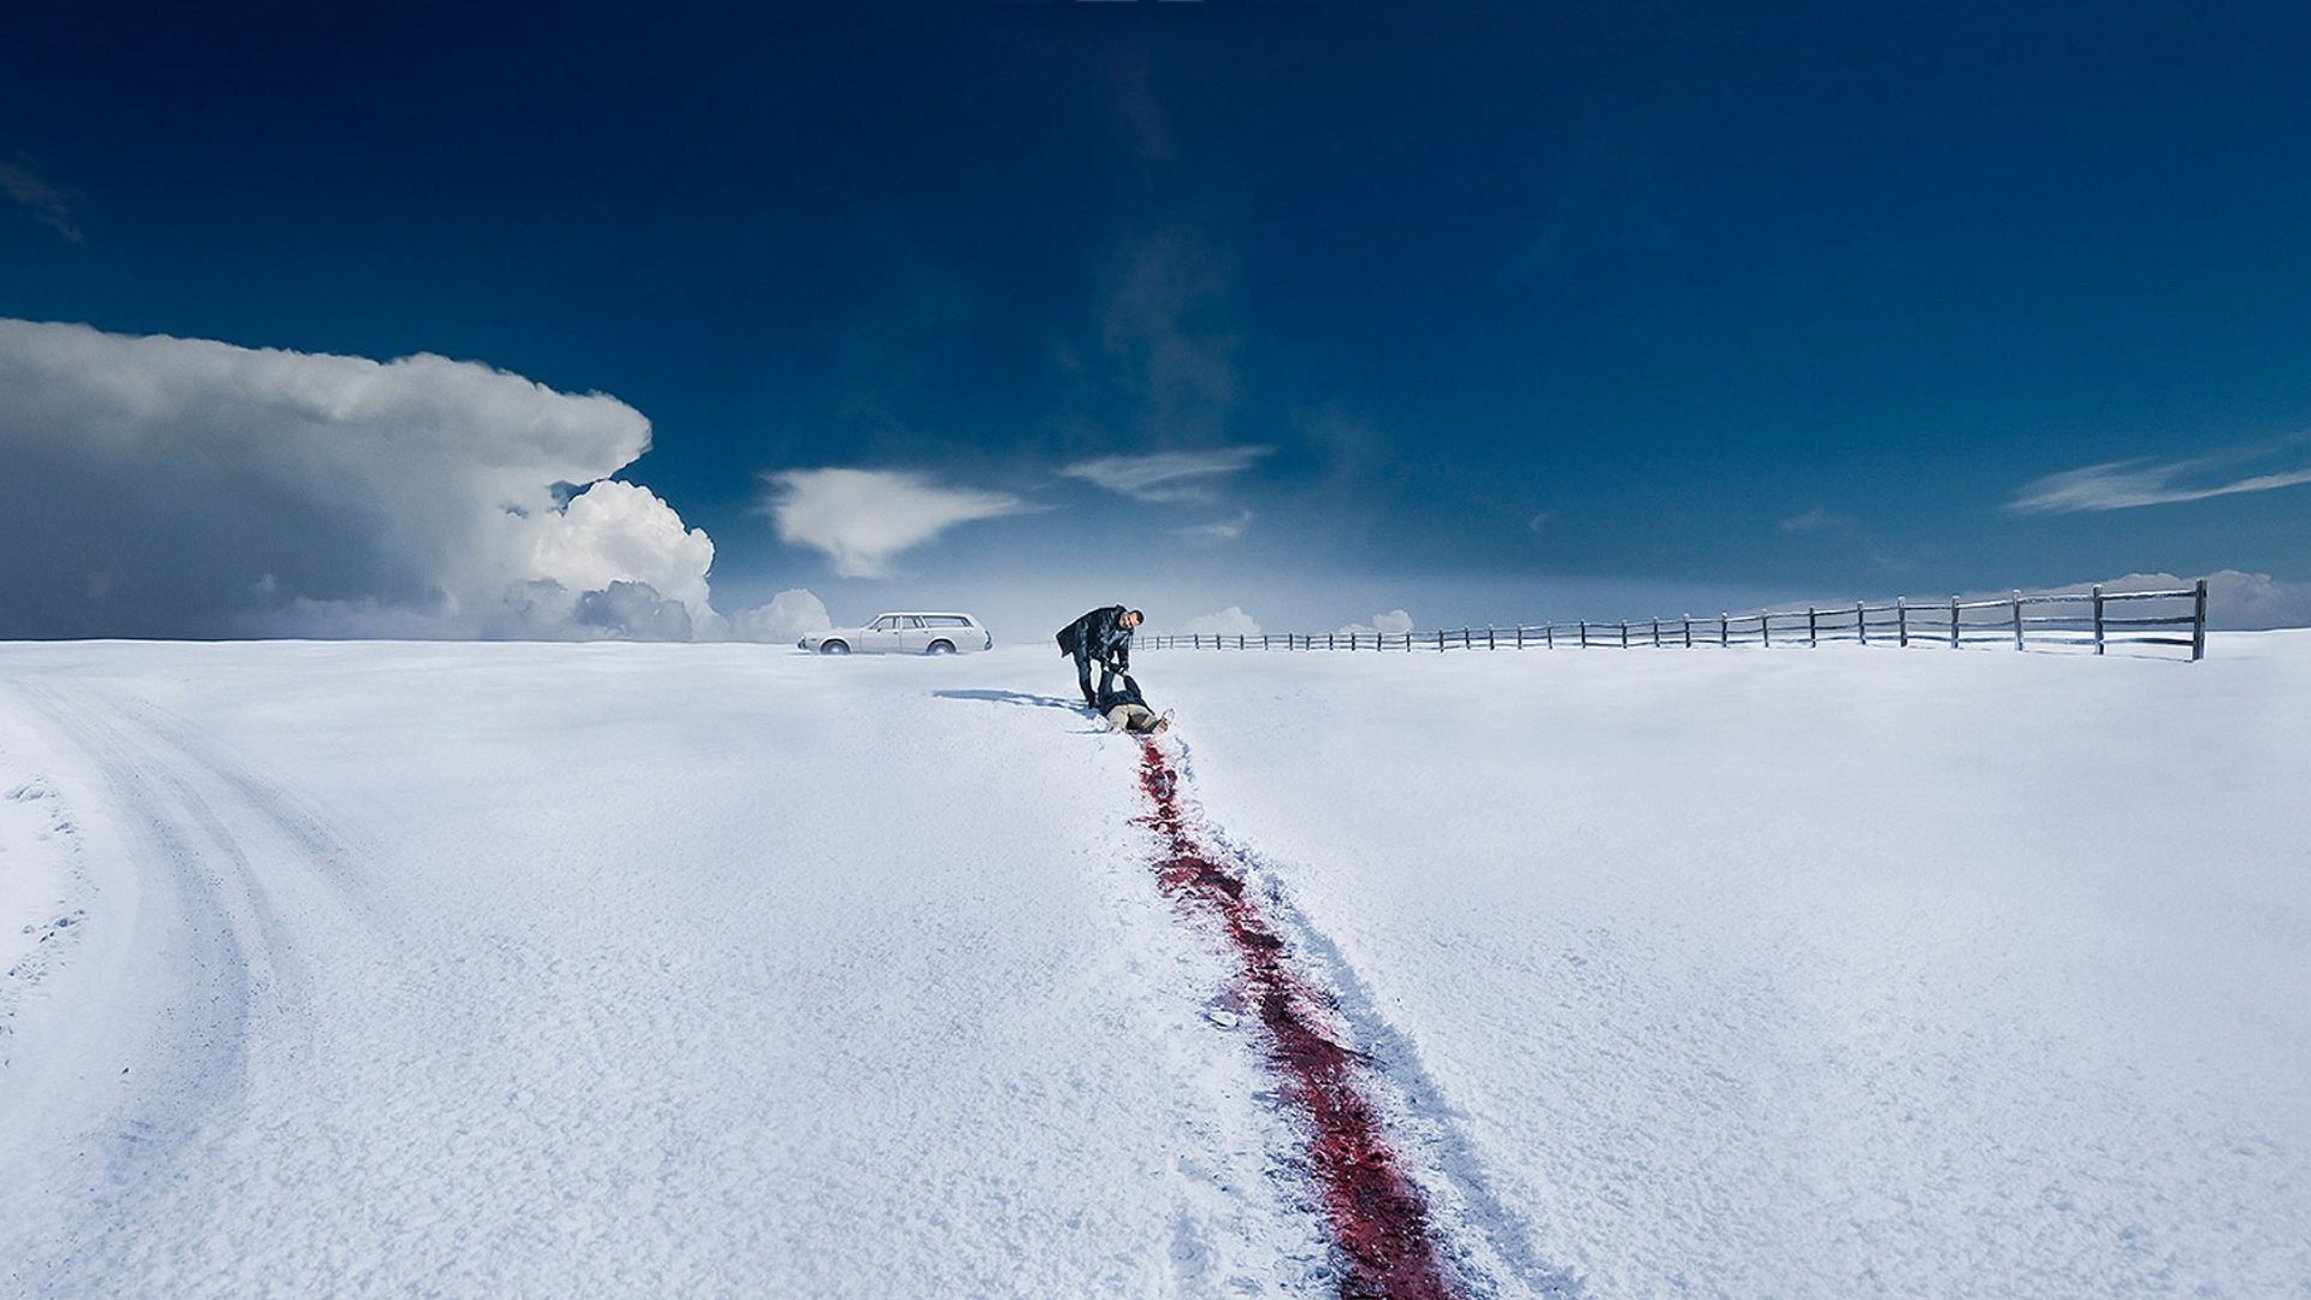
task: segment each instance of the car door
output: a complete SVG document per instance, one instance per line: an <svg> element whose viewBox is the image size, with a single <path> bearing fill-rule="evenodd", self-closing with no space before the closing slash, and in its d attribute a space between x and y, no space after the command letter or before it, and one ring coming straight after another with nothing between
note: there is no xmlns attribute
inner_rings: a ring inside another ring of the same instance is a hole
<svg viewBox="0 0 2311 1300"><path fill-rule="evenodd" d="M868 652L892 653L902 651L900 624L900 616L887 614L876 619L865 631L864 644L860 648Z"/></svg>
<svg viewBox="0 0 2311 1300"><path fill-rule="evenodd" d="M900 648L906 652L920 654L927 650L931 635L925 628L924 619L919 616L908 615L901 616L898 634Z"/></svg>

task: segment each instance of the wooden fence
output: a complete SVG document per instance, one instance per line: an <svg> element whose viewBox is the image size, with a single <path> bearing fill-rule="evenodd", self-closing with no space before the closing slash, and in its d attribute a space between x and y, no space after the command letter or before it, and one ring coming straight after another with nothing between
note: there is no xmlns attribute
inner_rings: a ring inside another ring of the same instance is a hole
<svg viewBox="0 0 2311 1300"><path fill-rule="evenodd" d="M1982 645L2090 650L2099 656L2112 646L2182 647L2195 662L2205 653L2207 583L2200 578L2191 589L2146 592L2014 593L2001 598L1917 603L1898 597L1891 604L1820 606L1694 618L1562 623L1421 631L1252 634L1159 634L1138 638L1143 646L1166 649L1397 651L1466 649L1667 648L1816 645L1843 640L1869 646L1958 648Z"/></svg>

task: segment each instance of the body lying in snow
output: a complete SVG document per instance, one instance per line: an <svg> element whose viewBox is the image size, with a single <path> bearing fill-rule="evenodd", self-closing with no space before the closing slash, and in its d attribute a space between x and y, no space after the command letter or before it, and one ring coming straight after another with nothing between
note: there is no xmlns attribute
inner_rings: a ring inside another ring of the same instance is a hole
<svg viewBox="0 0 2311 1300"><path fill-rule="evenodd" d="M1142 734L1160 733L1168 729L1170 718L1168 713L1158 716L1146 703L1133 678L1127 674L1100 692L1095 707L1113 729Z"/></svg>

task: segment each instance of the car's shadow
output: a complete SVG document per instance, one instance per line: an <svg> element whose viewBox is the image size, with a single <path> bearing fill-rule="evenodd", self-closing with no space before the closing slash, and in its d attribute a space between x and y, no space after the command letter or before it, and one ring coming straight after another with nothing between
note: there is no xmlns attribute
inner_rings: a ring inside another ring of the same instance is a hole
<svg viewBox="0 0 2311 1300"><path fill-rule="evenodd" d="M1089 717L1086 707L1075 701L1058 697L995 689L946 689L931 692L937 698L1001 704L1023 707L1051 708L1082 718ZM1081 734L1104 734L1104 728L1094 726L1083 729Z"/></svg>

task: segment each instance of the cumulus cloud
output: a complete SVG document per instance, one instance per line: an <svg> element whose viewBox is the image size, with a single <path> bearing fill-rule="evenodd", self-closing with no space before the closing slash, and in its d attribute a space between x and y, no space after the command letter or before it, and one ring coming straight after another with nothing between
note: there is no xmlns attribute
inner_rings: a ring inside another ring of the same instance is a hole
<svg viewBox="0 0 2311 1300"><path fill-rule="evenodd" d="M2226 570L2208 574L2208 622L2211 627L2239 630L2311 626L2311 582L2278 580L2269 574ZM2108 592L2190 589L2195 580L2163 573L2131 573L2099 584ZM2056 591L2083 592L2095 584L2079 583Z"/></svg>
<svg viewBox="0 0 2311 1300"><path fill-rule="evenodd" d="M767 490L759 508L771 517L781 540L818 549L832 559L837 576L873 578L889 576L891 560L904 551L929 542L947 530L963 523L1023 513L1033 508L1019 498L1000 493L945 485L920 472L835 468L783 471L762 476Z"/></svg>
<svg viewBox="0 0 2311 1300"><path fill-rule="evenodd" d="M645 487L604 479L573 498L550 527L531 530L529 567L540 576L577 591L600 591L618 582L647 584L667 599L702 612L710 606L707 576L715 552L712 542L702 530L687 529L677 513Z"/></svg>
<svg viewBox="0 0 2311 1300"><path fill-rule="evenodd" d="M1337 630L1341 634L1370 635L1376 633L1392 636L1400 636L1412 631L1415 625L1413 618L1404 609L1373 614L1367 623L1351 623Z"/></svg>
<svg viewBox="0 0 2311 1300"><path fill-rule="evenodd" d="M663 636L712 619L707 578L714 546L646 488L608 478L647 450L650 424L638 411L604 394L568 395L485 365L422 354L393 361L240 347L208 340L114 335L79 325L0 321L0 554L0 634L35 636L395 635L400 636Z"/></svg>
<svg viewBox="0 0 2311 1300"><path fill-rule="evenodd" d="M1231 605L1219 611L1190 619L1181 628L1183 634L1242 636L1257 636L1261 634L1261 626L1237 605Z"/></svg>
<svg viewBox="0 0 2311 1300"><path fill-rule="evenodd" d="M1239 473L1275 449L1267 446L1239 446L1200 451L1175 451L1133 456L1107 456L1080 461L1061 468L1060 473L1142 501L1158 503L1206 502L1214 498L1214 480Z"/></svg>
<svg viewBox="0 0 2311 1300"><path fill-rule="evenodd" d="M75 220L69 195L21 165L0 160L0 190L28 211L36 221L47 226L68 241L80 244L84 237Z"/></svg>
<svg viewBox="0 0 2311 1300"><path fill-rule="evenodd" d="M578 627L600 629L605 635L634 637L639 639L685 641L693 639L694 622L687 606L681 601L662 597L650 584L614 579L604 589L579 592L573 607L573 621Z"/></svg>
<svg viewBox="0 0 2311 1300"><path fill-rule="evenodd" d="M739 641L790 642L808 634L825 630L833 626L828 611L821 599L807 589L789 589L776 594L771 601L754 609L731 614L728 619L731 636Z"/></svg>
<svg viewBox="0 0 2311 1300"><path fill-rule="evenodd" d="M2265 491L2311 483L2311 468L2302 464L2311 433L2254 446L2235 448L2203 457L2163 462L2139 459L2102 463L2049 475L2024 485L2005 509L2012 513L2061 513L2110 510L2203 500L2222 496ZM2263 462L2257 472L2240 472Z"/></svg>

